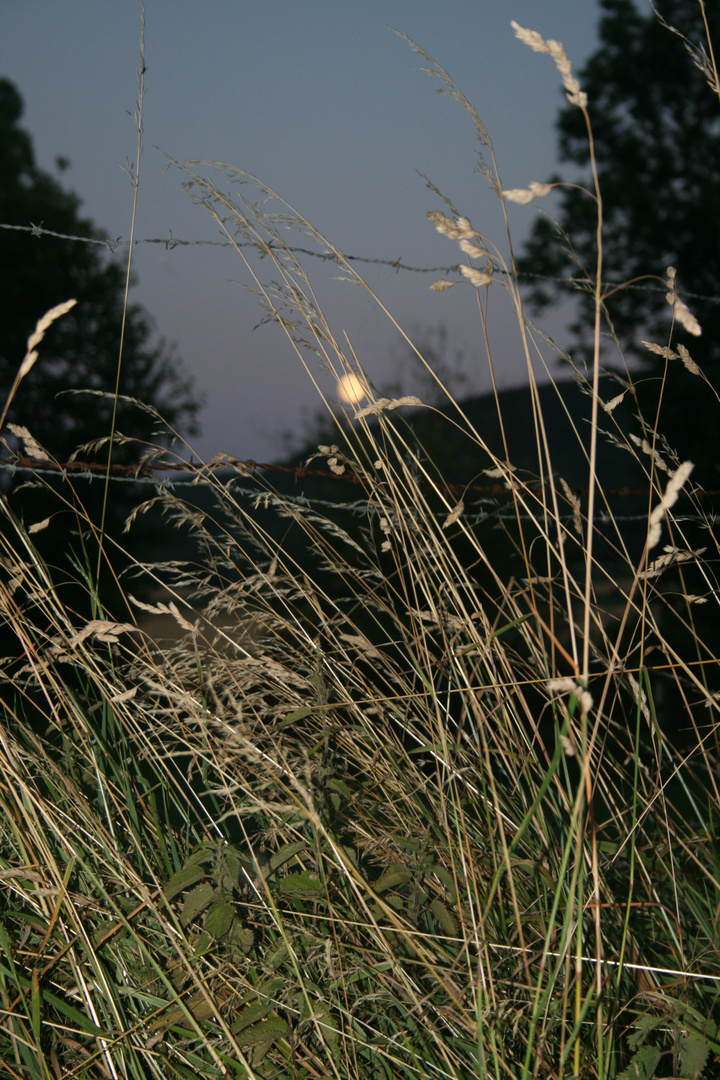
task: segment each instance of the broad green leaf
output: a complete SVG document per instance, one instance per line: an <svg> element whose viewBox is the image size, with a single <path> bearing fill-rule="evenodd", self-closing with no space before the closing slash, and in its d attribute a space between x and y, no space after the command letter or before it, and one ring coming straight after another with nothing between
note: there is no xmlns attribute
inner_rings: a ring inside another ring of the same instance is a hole
<svg viewBox="0 0 720 1080"><path fill-rule="evenodd" d="M687 1032L681 1039L680 1043L679 1064L679 1070L681 1075L695 1078L701 1075L706 1065L710 1049L708 1042L701 1034L694 1032Z"/></svg>
<svg viewBox="0 0 720 1080"><path fill-rule="evenodd" d="M709 1017L705 1017L691 1006L681 1003L677 1003L676 1013L680 1026L688 1029L694 1034L703 1038L715 1053L720 1053L720 1044L718 1040L720 1032L716 1023Z"/></svg>
<svg viewBox="0 0 720 1080"><path fill-rule="evenodd" d="M402 864L394 864L385 871L373 886L375 893L381 893L392 888L398 888L410 881L413 873Z"/></svg>
<svg viewBox="0 0 720 1080"><path fill-rule="evenodd" d="M185 865L187 866L210 862L216 858L218 851L218 847L217 843L204 842L196 846L190 854Z"/></svg>
<svg viewBox="0 0 720 1080"><path fill-rule="evenodd" d="M267 997L262 997L245 1006L245 1007L233 1023L230 1029L232 1033L236 1035L251 1025L265 1018L275 1007L275 1002Z"/></svg>
<svg viewBox="0 0 720 1080"><path fill-rule="evenodd" d="M283 893L300 898L316 898L325 895L324 884L316 873L308 871L289 874L280 881L280 889Z"/></svg>
<svg viewBox="0 0 720 1080"><path fill-rule="evenodd" d="M346 783L339 779L331 779L327 781L326 787L330 790L334 791L343 796L349 800L351 796L350 790Z"/></svg>
<svg viewBox="0 0 720 1080"><path fill-rule="evenodd" d="M459 899L455 881L451 873L444 867L438 864L433 864L432 871L442 883L453 902L458 903Z"/></svg>
<svg viewBox="0 0 720 1080"><path fill-rule="evenodd" d="M185 1007L177 1006L171 1009L149 1025L149 1031L168 1028L176 1024L188 1023L188 1012L195 1020L205 1020L219 1013L220 1009L218 1005L208 1002L202 994L196 994L186 1002Z"/></svg>
<svg viewBox="0 0 720 1080"><path fill-rule="evenodd" d="M232 938L233 944L237 946L246 956L252 948L254 943L254 933L250 927L243 927L239 926L233 932Z"/></svg>
<svg viewBox="0 0 720 1080"><path fill-rule="evenodd" d="M289 957L289 948L285 941L280 940L268 950L264 957L264 962L267 967L274 968L278 967Z"/></svg>
<svg viewBox="0 0 720 1080"><path fill-rule="evenodd" d="M371 906L371 913L374 919L381 920L385 914L385 908L389 907L397 911L402 911L405 907L407 902L407 898L400 896L391 896L383 898L383 906L378 904Z"/></svg>
<svg viewBox="0 0 720 1080"><path fill-rule="evenodd" d="M336 1058L339 1048L339 1039L340 1033L337 1026L333 1021L333 1017L330 1009L321 1008L314 1013L314 1021L318 1024L322 1031L323 1038L328 1046L333 1057Z"/></svg>
<svg viewBox="0 0 720 1080"><path fill-rule="evenodd" d="M654 1073L661 1056L661 1051L655 1046L645 1045L636 1052L627 1068L618 1076L616 1080L650 1080Z"/></svg>
<svg viewBox="0 0 720 1080"><path fill-rule="evenodd" d="M258 1022L243 1030L236 1036L238 1043L243 1049L252 1047L265 1046L269 1047L274 1041L287 1035L289 1029L286 1021L275 1017Z"/></svg>
<svg viewBox="0 0 720 1080"><path fill-rule="evenodd" d="M206 876L205 870L199 865L186 865L179 871L173 875L163 891L167 901L171 900L181 892L200 881Z"/></svg>
<svg viewBox="0 0 720 1080"><path fill-rule="evenodd" d="M634 1049L643 1043L649 1034L666 1021L666 1017L657 1017L649 1015L638 1015L634 1022L635 1031L629 1036L628 1041L630 1048Z"/></svg>
<svg viewBox="0 0 720 1080"><path fill-rule="evenodd" d="M192 954L192 959L197 959L201 958L210 950L214 943L212 936L207 931L203 929L198 939Z"/></svg>
<svg viewBox="0 0 720 1080"><path fill-rule="evenodd" d="M181 912L180 921L182 926L186 926L212 903L216 895L216 888L209 882L205 882L194 889L187 895Z"/></svg>
<svg viewBox="0 0 720 1080"><path fill-rule="evenodd" d="M187 983L191 977L184 965L177 959L168 966L168 974L176 991L180 992Z"/></svg>
<svg viewBox="0 0 720 1080"><path fill-rule="evenodd" d="M344 859L357 870L357 858L354 850L338 843L335 846Z"/></svg>
<svg viewBox="0 0 720 1080"><path fill-rule="evenodd" d="M222 884L224 888L231 889L238 886L242 869L247 867L247 860L242 858L237 849L233 847L229 847L224 853L223 862L227 872L223 876Z"/></svg>
<svg viewBox="0 0 720 1080"><path fill-rule="evenodd" d="M424 845L424 841L416 837L410 836L401 836L395 835L394 839L397 844L405 850L413 852L419 852Z"/></svg>
<svg viewBox="0 0 720 1080"><path fill-rule="evenodd" d="M454 937L458 937L458 926L457 921L454 916L440 899L434 899L430 905L430 909L437 922L443 931L447 936Z"/></svg>
<svg viewBox="0 0 720 1080"><path fill-rule="evenodd" d="M91 939L94 947L98 947L102 943L104 938L113 930L119 930L120 925L117 920L105 920L99 924L93 932Z"/></svg>
<svg viewBox="0 0 720 1080"><path fill-rule="evenodd" d="M307 850L307 843L303 841L285 844L278 852L272 855L269 863L270 873L274 872L285 863L294 855L303 850Z"/></svg>
<svg viewBox="0 0 720 1080"><path fill-rule="evenodd" d="M216 940L223 938L228 932L236 916L235 908L229 901L222 897L215 900L207 912L204 928Z"/></svg>

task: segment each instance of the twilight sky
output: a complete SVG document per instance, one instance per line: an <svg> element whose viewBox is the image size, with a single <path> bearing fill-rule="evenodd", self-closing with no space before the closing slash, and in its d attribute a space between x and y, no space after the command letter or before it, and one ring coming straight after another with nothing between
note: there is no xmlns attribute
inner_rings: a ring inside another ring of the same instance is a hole
<svg viewBox="0 0 720 1080"><path fill-rule="evenodd" d="M577 71L595 45L599 0L203 0L146 0L144 130L135 239L220 240L217 225L183 190L183 174L164 158L222 161L255 173L345 253L425 267L453 265L461 257L456 244L435 232L426 211L446 208L417 172L425 174L485 235L507 251L499 202L476 167L476 140L470 117L457 103L437 93L439 82L419 70L424 61L387 26L404 32L441 63L477 109L491 137L504 188L524 187L556 170L553 122L564 97L552 59L532 52L514 38L510 19L563 42ZM72 161L61 182L81 195L84 212L112 237L130 237L133 191L123 165L135 161L137 136L132 117L137 96L141 13L140 0L0 0L0 73L14 81L27 104L23 124L33 137L39 164L50 171L58 154ZM133 265L139 279L133 295L154 316L159 334L174 342L207 401L194 451L206 458L219 451L264 462L281 458L286 431L298 440L319 403L316 389L278 327L256 326L263 314L257 297L242 287L252 282L237 252L212 244L173 247L140 242L133 251ZM462 349L469 393L490 389L488 367L474 289L465 283L440 294L428 291L436 275L398 271L386 265L354 264L400 325L416 339L444 324L449 358ZM418 373L404 357L398 332L364 289L336 280L337 269L310 258L304 263L337 338L347 333L357 356L379 388L401 378L403 393L423 393ZM488 319L495 369L503 386L526 380L517 331L501 287L490 287ZM537 210L534 206L509 208L513 242L518 248ZM313 374L331 399L336 397L333 380L315 364ZM254 262L264 281L273 277L270 262ZM562 342L562 320L546 326ZM113 258L127 260L127 246L119 246ZM300 233L290 241L307 247Z"/></svg>

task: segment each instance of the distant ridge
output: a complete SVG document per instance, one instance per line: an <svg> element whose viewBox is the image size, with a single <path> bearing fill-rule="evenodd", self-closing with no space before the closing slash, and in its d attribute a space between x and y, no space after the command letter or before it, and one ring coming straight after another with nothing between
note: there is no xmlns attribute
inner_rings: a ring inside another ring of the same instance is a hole
<svg viewBox="0 0 720 1080"><path fill-rule="evenodd" d="M540 475L531 391L525 386L499 391L497 400L491 392L458 401L466 420L460 420L456 409L450 405L440 408L409 408L384 414L389 422L409 425L418 444L448 483L490 482L481 474L494 463L465 430L468 424L477 432L492 453L505 460L498 405L502 416L510 463L524 474ZM592 399L573 379L552 384L548 383L538 386L539 401L554 473L563 477L571 488L586 489L588 482L588 464L578 439L589 454ZM642 469L629 452L611 444L608 436L616 433L619 427L624 433L641 431L624 401L611 414L599 409L599 427L597 475L602 485L613 488L648 487ZM619 393L618 383L610 378L603 378L600 390L601 399L608 402ZM305 450L293 456L287 464L301 466L317 448L310 444ZM285 489L287 482L270 473L275 486ZM322 459L317 459L313 466L322 469Z"/></svg>

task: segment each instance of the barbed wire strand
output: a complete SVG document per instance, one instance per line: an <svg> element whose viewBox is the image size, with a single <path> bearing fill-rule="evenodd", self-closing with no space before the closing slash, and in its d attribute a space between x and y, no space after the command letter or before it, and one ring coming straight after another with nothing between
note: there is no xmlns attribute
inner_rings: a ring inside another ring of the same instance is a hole
<svg viewBox="0 0 720 1080"><path fill-rule="evenodd" d="M45 228L43 224L14 225L0 222L0 229L26 232L39 239L45 236L103 247L113 254L118 248L129 247L130 241L118 235L115 239L72 235ZM460 273L462 264L422 267L404 263L401 257L393 260L348 254L342 256L343 260L371 265L383 265L396 270L422 274L437 274ZM178 247L197 247L245 248L253 246L251 242L232 242L225 240L191 240L174 237L170 229L167 237L151 237L135 239L133 245L163 245L168 251ZM541 280L556 284L570 285L577 289L585 288L588 279L579 276L555 277L527 271L519 271L519 277ZM274 244L270 242L267 250L287 251L308 256L322 261L340 263L340 257L330 252L319 252L307 248ZM627 290L664 293L666 285L646 283L624 284ZM683 291L684 298L720 304L720 296L711 296ZM602 281L603 287L615 288L623 286L622 282Z"/></svg>
<svg viewBox="0 0 720 1080"><path fill-rule="evenodd" d="M239 469L241 475L248 476L262 472L276 471L294 474L297 479L305 476L358 483L362 482L362 477L351 474L340 476L329 471L311 470L303 466L281 465L231 458L218 463L185 462L173 464L137 465L113 465L110 479L116 481L171 486L211 483L201 476L203 472L230 468ZM54 476L70 474L74 478L91 480L101 475L106 468L98 463L76 461L60 463L18 457L13 460L0 460L0 470ZM25 232L38 239L46 236L66 241L84 243L102 247L112 253L122 247L129 247L130 241L118 236L114 239L68 234L45 228L43 224L14 225L0 222L0 229ZM460 273L460 264L423 267L404 263L401 258L393 260L349 254L342 257L347 261L386 266L396 270L417 273ZM252 247L251 242L232 244L226 240L191 240L175 237L170 229L167 237L150 237L133 240L134 245L163 245L168 251L178 247ZM303 247L274 245L270 241L268 249L286 250L328 262L340 263L340 257L330 252L319 252ZM497 495L506 491L502 485L471 485L446 483L446 489ZM581 287L585 281L580 277L556 277L523 271L520 276ZM155 473L169 470L190 472L194 475L188 480L160 481ZM605 489L606 494L623 497L647 494L641 489ZM626 286L635 290L665 292L665 285L635 284ZM720 298L685 292L687 298L720 303ZM347 509L349 504L313 499L314 504ZM643 515L627 515L622 520L641 520ZM719 495L720 490L706 490L705 495ZM618 282L603 282L605 286L618 286ZM586 489L574 489L574 494L582 495Z"/></svg>
<svg viewBox="0 0 720 1080"><path fill-rule="evenodd" d="M40 463L21 458L16 461L0 461L0 470L67 479L66 472L71 473L73 480L104 478L106 467L98 464L73 462L60 464L46 462ZM358 516L367 515L367 505L365 501L348 502L268 490L259 494L255 488L245 488L233 487L233 497L242 496L253 500L269 498L272 504L278 500L312 509L339 510ZM208 486L213 482L201 472L209 468L213 471L228 470L233 467L226 464L211 467L197 463L193 479L169 480L145 473L137 475L138 466L113 465L113 470L121 470L135 475L110 475L110 481L153 486L157 492L192 486ZM349 480L358 484L363 480L360 476L342 476L321 470L312 470L299 466L269 465L248 461L237 464L244 469L238 474L237 480L252 478L254 472L244 471L245 467L296 474L297 479L307 476L336 481ZM469 503L463 513L463 521L469 525L485 524L490 521L517 521L516 511L505 513L498 509L481 510L473 513L474 508L483 504L494 504L494 498L486 497ZM446 483L448 489L460 489L464 492L483 492L487 496L508 495L507 488L501 485L465 485ZM616 522L647 522L646 512L637 514L613 514L612 520ZM639 489L605 489L605 494L623 497L630 495L647 495L646 491ZM675 521L690 522L705 522L707 518L698 514L675 515ZM183 465L152 465L152 471L181 470ZM610 515L603 510L597 516L598 523L605 524L610 522ZM562 521L575 521L574 512L559 515ZM447 517L446 511L432 513L438 520ZM587 489L571 489L575 495L587 494ZM534 520L530 514L520 514L522 520ZM720 494L719 490L703 492L705 494Z"/></svg>
<svg viewBox="0 0 720 1080"><path fill-rule="evenodd" d="M209 474L234 471L239 479L259 478L259 472L276 472L294 476L296 481L305 477L342 483L363 484L364 476L350 471L340 475L329 470L311 469L300 464L276 464L256 462L252 459L238 459L223 455L222 461L204 463L191 461L126 464L112 464L110 481L172 489L184 486L209 486L213 482ZM58 463L50 460L19 457L0 460L0 471L50 476L57 478L91 480L105 476L106 466L99 463L76 461ZM442 481L447 493L460 492L464 495L479 493L486 497L476 502L490 502L498 496L509 494L505 484L472 484ZM294 499L331 508L366 512L366 503L341 502L279 492L282 498ZM647 495L647 489L623 487L619 488L603 488L604 494L622 498ZM189 479L164 479L155 474L164 472L190 473ZM646 514L614 516L616 520L646 520ZM719 496L720 489L703 489L696 492L697 496ZM569 488L576 497L587 494L587 488ZM479 520L499 516L496 512L480 514ZM700 520L700 515L684 515L681 520ZM528 484L528 489L540 491L542 484ZM254 489L251 493L255 498L257 493Z"/></svg>

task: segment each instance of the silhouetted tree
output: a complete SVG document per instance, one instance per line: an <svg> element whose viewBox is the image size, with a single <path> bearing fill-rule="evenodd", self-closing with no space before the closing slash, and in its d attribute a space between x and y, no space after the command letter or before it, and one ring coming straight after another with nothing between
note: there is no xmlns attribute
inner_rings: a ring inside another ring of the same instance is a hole
<svg viewBox="0 0 720 1080"><path fill-rule="evenodd" d="M702 338L691 337L678 326L676 335L715 386L720 386L720 93L710 60L701 4L696 0L656 0L656 13L641 11L632 0L601 0L600 44L578 75L588 97L603 203L603 279L621 283L653 274L663 278L668 265L677 267L679 292L702 325ZM693 453L698 460L720 462L720 429L706 386L674 360L668 372L661 426L684 454ZM640 344L643 338L666 344L671 314L661 282L645 280L608 297L610 318L624 349L642 363L649 376L660 375L660 362ZM553 278L581 275L572 253L552 222L544 215L535 222L519 269ZM561 187L558 221L580 263L592 272L595 263L596 211L593 200L576 188ZM591 191L588 140L582 113L575 106L563 107L557 120L560 158L585 169L580 179ZM578 316L571 328L575 353L590 352L592 297L576 290ZM538 309L567 296L570 286L531 278L529 298ZM720 5L703 5L716 52L720 43ZM652 409L661 381L653 377L640 389Z"/></svg>
<svg viewBox="0 0 720 1080"><path fill-rule="evenodd" d="M70 390L92 389L113 392L115 387L126 272L100 246L4 228L0 230L0 393L3 403L25 353L26 340L41 315L60 302L76 297L78 305L51 328L41 346L40 360L21 384L9 418L28 427L36 439L61 461L81 443L109 434L112 402L108 399L63 393ZM0 224L44 226L53 231L92 239L105 238L92 221L80 215L81 199L37 166L31 138L20 125L24 104L15 86L5 78L0 79ZM194 434L200 402L178 358L164 341L153 340L153 322L141 306L132 303L127 313L120 393L155 406L167 421L185 434ZM117 421L118 430L130 437L147 437L153 428L149 415L121 401ZM118 451L118 460L132 458L133 450L127 447ZM67 163L60 159L57 164L61 170Z"/></svg>
<svg viewBox="0 0 720 1080"><path fill-rule="evenodd" d="M20 384L9 410L8 422L23 425L51 456L63 463L79 445L110 435L124 299L126 270L100 245L0 227L0 410L4 405L26 351L27 340L41 316L60 303L75 297L77 304L51 326L39 347L39 359ZM94 580L98 554L97 541L104 495L102 482L68 482L54 476L3 472L0 481L11 511L28 525L49 519L49 525L32 537L42 557L51 565L54 583L62 582L65 600L87 616L92 610L88 590L74 585L79 564ZM34 226L77 237L105 239L92 221L80 215L80 198L37 165L31 138L20 124L24 104L14 84L0 77L0 224ZM176 431L193 435L201 402L172 348L154 336L152 320L139 304L130 304L126 318L120 393L154 407ZM148 412L124 400L119 401L115 430L132 440L166 443L169 437ZM149 493L147 488L128 483L112 484L105 519L105 537L119 537L127 514ZM159 520L142 514L137 528L121 542L136 557L168 556L167 537L160 547ZM100 586L102 603L117 606L116 578L103 559ZM139 443L126 442L114 448L113 462L129 464L140 459ZM0 656L16 655L19 643L0 627ZM17 545L14 529L3 514L0 519L3 544ZM105 539L115 573L129 562ZM87 389L108 393L107 397L66 392ZM12 439L6 426L1 437ZM60 172L68 164L58 160Z"/></svg>

